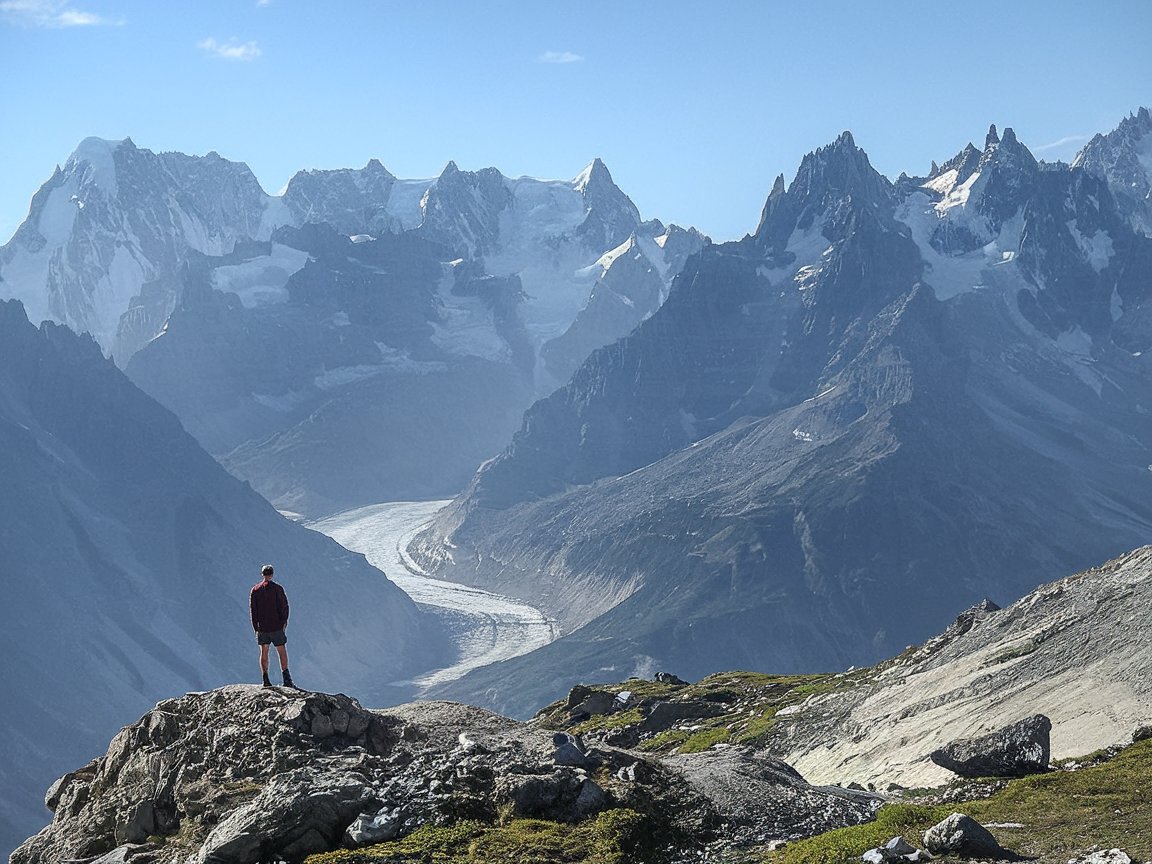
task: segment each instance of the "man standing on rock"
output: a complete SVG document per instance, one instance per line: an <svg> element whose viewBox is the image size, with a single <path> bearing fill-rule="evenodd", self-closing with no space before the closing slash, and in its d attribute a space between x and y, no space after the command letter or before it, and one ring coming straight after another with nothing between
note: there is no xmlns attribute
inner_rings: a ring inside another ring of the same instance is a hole
<svg viewBox="0 0 1152 864"><path fill-rule="evenodd" d="M282 672L284 686L295 688L288 666L285 629L289 619L289 605L283 588L273 580L274 568L270 563L262 567L262 581L253 586L250 593L250 607L251 621L260 649L260 663L263 686L272 687L268 672L268 644L276 645Z"/></svg>

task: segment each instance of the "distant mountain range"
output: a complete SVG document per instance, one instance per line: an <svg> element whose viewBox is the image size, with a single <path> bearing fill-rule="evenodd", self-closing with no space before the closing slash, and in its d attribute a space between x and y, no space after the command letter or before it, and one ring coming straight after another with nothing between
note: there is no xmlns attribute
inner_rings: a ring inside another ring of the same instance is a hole
<svg viewBox="0 0 1152 864"><path fill-rule="evenodd" d="M598 158L570 182L507 178L494 169L466 173L451 162L434 180L398 180L374 159L361 170L301 171L278 197L264 194L247 166L220 158L151 153L131 143L87 139L35 196L28 219L0 252L0 295L22 299L35 322L47 317L92 334L142 388L173 410L204 445L280 507L314 516L380 500L451 495L460 489L481 462L501 451L532 400L562 385L591 351L628 333L659 306L687 257L709 241L694 230L644 221Z"/></svg>
<svg viewBox="0 0 1152 864"><path fill-rule="evenodd" d="M847 133L804 159L790 186L777 179L756 232L737 242L706 248L688 262L663 306L630 335L593 353L565 387L532 405L508 449L487 465L410 551L440 575L535 601L557 615L568 635L534 653L472 673L444 693L521 714L573 680L612 680L665 668L690 678L732 666L781 672L827 670L872 662L932 633L979 599L1013 600L1053 574L1073 572L1152 540L1152 245L1147 222L1152 120L1143 108L1113 132L1093 139L1073 165L1039 163L1010 130L990 129L982 148L969 145L925 177L883 178Z"/></svg>
<svg viewBox="0 0 1152 864"><path fill-rule="evenodd" d="M411 690L395 683L447 662L450 649L433 619L425 619L410 599L363 559L322 536L286 520L246 484L229 475L181 427L178 419L133 385L92 340L56 324L30 325L19 303L0 300L0 570L3 584L0 624L4 710L0 726L0 849L10 849L49 818L40 804L43 787L62 772L95 756L126 718L175 691L207 689L231 682L258 681L257 651L248 619L247 595L264 562L273 562L292 605L288 647L296 680L305 687L366 692L383 704L408 696Z"/></svg>

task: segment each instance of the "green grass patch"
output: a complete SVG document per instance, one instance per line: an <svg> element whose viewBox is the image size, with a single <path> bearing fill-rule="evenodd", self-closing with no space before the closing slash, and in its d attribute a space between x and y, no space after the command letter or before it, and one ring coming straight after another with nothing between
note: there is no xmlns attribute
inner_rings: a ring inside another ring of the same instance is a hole
<svg viewBox="0 0 1152 864"><path fill-rule="evenodd" d="M982 823L1019 823L1024 827L990 829L1004 847L1045 864L1062 864L1093 846L1124 849L1136 862L1152 859L1152 820L1148 816L1148 794L1152 786L1152 740L1130 746L1109 762L1072 772L1059 771L1015 780L990 798L935 806L900 804L884 806L875 823L832 831L767 854L765 861L777 864L846 864L899 833L918 845L926 828L953 812L963 812Z"/></svg>
<svg viewBox="0 0 1152 864"><path fill-rule="evenodd" d="M387 861L409 861L432 862L436 864L455 864L472 860L468 856L470 843L489 829L482 823L473 821L464 821L447 826L425 825L401 839L354 850L341 850L310 856L306 859L306 864L376 864Z"/></svg>
<svg viewBox="0 0 1152 864"><path fill-rule="evenodd" d="M568 729L574 734L583 734L595 731L608 731L620 729L631 725L641 723L644 718L638 709L635 708L604 715L596 715Z"/></svg>
<svg viewBox="0 0 1152 864"><path fill-rule="evenodd" d="M775 727L777 708L773 707L747 721L735 737L736 742L756 746L762 743L762 739Z"/></svg>
<svg viewBox="0 0 1152 864"><path fill-rule="evenodd" d="M671 729L660 733L640 743L637 749L647 752L668 752L684 743L693 733L684 729Z"/></svg>
<svg viewBox="0 0 1152 864"><path fill-rule="evenodd" d="M342 850L308 857L305 864L377 864L406 861L434 864L573 864L578 861L593 864L636 864L651 860L651 850L646 847L647 819L631 809L616 809L603 812L593 819L573 825L535 819L516 819L500 826L486 826L477 822L463 822L447 827L425 826L402 839L355 850Z"/></svg>
<svg viewBox="0 0 1152 864"><path fill-rule="evenodd" d="M782 675L743 671L732 671L713 674L694 684L675 686L638 679L612 685L597 685L593 690L614 694L629 689L635 699L670 699L677 702L700 702L727 706L731 714L697 721L702 728L694 732L680 729L666 730L640 742L637 747L650 753L696 752L723 741L761 746L775 728L777 711L814 696L867 684L875 670L862 669L850 673L830 674ZM540 712L535 722L546 729L565 729L576 734L610 733L638 726L644 719L638 708L591 717L577 724L570 723L566 702L557 702Z"/></svg>
<svg viewBox="0 0 1152 864"><path fill-rule="evenodd" d="M698 730L691 734L678 748L680 753L686 754L700 752L706 750L715 744L727 741L732 734L728 728L722 726Z"/></svg>

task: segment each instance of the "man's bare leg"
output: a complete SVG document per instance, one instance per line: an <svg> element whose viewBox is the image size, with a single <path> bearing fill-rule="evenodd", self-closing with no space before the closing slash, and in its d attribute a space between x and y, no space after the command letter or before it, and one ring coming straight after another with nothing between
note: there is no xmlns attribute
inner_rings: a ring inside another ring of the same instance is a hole
<svg viewBox="0 0 1152 864"><path fill-rule="evenodd" d="M285 644L276 646L279 658L280 665L282 672L288 668L288 658ZM265 651L264 664L265 671L267 671L267 646L264 646Z"/></svg>
<svg viewBox="0 0 1152 864"><path fill-rule="evenodd" d="M259 644L260 654L260 664L262 676L262 681L264 686L272 686L268 674L268 662L269 648L268 644Z"/></svg>
<svg viewBox="0 0 1152 864"><path fill-rule="evenodd" d="M286 687L296 688L288 668L288 657L285 645L277 645L277 649L283 678L283 682Z"/></svg>

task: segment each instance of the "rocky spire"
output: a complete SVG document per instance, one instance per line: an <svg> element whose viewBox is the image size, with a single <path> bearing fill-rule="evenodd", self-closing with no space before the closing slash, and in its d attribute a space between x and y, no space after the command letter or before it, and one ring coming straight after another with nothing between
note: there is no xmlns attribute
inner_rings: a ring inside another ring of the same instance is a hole
<svg viewBox="0 0 1152 864"><path fill-rule="evenodd" d="M795 227L805 227L819 214L824 212L837 201L849 200L853 207L863 207L887 201L891 194L891 184L871 166L866 153L856 146L851 132L845 131L831 143L805 156L792 183L785 193L783 178L778 176L764 209L755 235L762 240L772 235L772 242L784 241Z"/></svg>
<svg viewBox="0 0 1152 864"><path fill-rule="evenodd" d="M615 183L605 163L598 156L573 180L574 188L584 196L588 215L577 231L589 244L601 248L611 247L624 241L641 223L640 213L632 201Z"/></svg>
<svg viewBox="0 0 1152 864"><path fill-rule="evenodd" d="M994 145L998 145L1000 142L995 124L991 124L985 140L985 151Z"/></svg>

